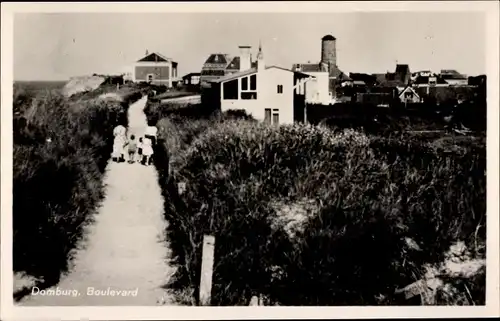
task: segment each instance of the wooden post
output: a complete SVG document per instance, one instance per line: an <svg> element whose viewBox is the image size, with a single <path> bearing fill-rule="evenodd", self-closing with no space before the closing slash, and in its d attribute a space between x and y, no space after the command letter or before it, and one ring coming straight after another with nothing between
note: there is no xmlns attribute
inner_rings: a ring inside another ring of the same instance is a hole
<svg viewBox="0 0 500 321"><path fill-rule="evenodd" d="M211 301L212 275L213 274L214 256L215 236L204 235L203 242L202 256L201 277L199 294L200 298L200 304L205 306L210 305Z"/></svg>

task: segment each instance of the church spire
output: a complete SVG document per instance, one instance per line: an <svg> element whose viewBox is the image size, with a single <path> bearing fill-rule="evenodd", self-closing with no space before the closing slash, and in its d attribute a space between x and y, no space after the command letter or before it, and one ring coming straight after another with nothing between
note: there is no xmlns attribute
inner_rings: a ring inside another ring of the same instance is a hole
<svg viewBox="0 0 500 321"><path fill-rule="evenodd" d="M259 49L257 57L258 60L263 59L262 44L260 38L259 41Z"/></svg>
<svg viewBox="0 0 500 321"><path fill-rule="evenodd" d="M262 49L262 44L260 39L259 42L259 50L257 56L257 68L258 70L262 70L265 68L264 57Z"/></svg>

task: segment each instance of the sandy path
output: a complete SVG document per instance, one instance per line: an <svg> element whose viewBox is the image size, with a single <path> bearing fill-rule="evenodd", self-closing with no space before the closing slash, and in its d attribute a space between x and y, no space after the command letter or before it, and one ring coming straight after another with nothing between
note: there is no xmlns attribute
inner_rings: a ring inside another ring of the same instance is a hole
<svg viewBox="0 0 500 321"><path fill-rule="evenodd" d="M26 305L49 305L53 306L86 305L159 305L165 300L165 305L170 303L166 292L162 287L174 271L168 266L166 258L169 252L164 239L165 223L163 219L163 202L160 188L157 181L157 172L153 166L147 167L139 164L109 163L105 180L106 188L106 197L95 218L95 223L89 226L88 233L83 249L78 250L72 271L56 286L51 290L77 290L79 295L72 294L51 296L29 295L19 304ZM143 109L147 100L146 97L131 105L129 112L129 134L134 133L142 134L146 125L146 120ZM87 294L90 288L101 290L137 290L137 296L110 295L100 296Z"/></svg>

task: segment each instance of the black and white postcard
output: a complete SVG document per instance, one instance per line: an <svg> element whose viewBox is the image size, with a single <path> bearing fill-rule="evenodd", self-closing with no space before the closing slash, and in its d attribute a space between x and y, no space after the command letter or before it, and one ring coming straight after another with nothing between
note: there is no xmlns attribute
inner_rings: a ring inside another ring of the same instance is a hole
<svg viewBox="0 0 500 321"><path fill-rule="evenodd" d="M2 276L1 281L2 319L197 319L361 317L410 316L428 317L499 316L498 203L498 30L499 6L496 1L430 2L340 2L60 3L2 4Z"/></svg>

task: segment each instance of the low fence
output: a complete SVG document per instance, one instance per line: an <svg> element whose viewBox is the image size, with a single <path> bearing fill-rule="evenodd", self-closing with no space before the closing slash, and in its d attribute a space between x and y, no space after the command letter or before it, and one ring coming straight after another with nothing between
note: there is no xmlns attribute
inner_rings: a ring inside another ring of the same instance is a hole
<svg viewBox="0 0 500 321"><path fill-rule="evenodd" d="M159 102L164 103L174 103L193 104L197 104L201 103L201 95L194 95L190 96L184 96L182 97L170 98L163 99Z"/></svg>

